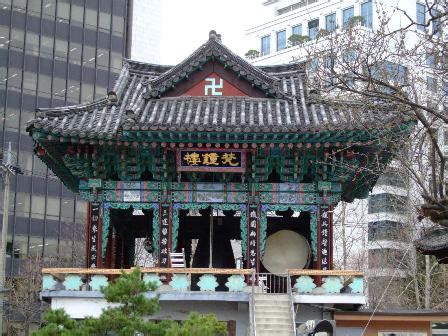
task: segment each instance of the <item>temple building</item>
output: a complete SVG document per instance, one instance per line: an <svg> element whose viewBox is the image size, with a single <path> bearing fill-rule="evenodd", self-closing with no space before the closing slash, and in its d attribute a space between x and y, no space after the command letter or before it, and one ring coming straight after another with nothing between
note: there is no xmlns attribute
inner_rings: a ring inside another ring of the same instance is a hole
<svg viewBox="0 0 448 336"><path fill-rule="evenodd" d="M45 269L42 296L51 301L52 307L63 308L72 316L78 318L98 314L104 306L98 289L108 281L107 275L138 265L143 266L144 278L158 283L162 310L155 318L183 319L182 311L195 310L216 313L219 320L228 321L230 335L245 335L249 329L260 335L290 335L296 332L296 323L312 320L333 319L330 307L351 310L365 303L362 273L333 270L332 255L333 245L332 228L334 207L342 200L350 202L356 198L365 198L376 183L375 167L391 161L390 141L408 135L413 123L391 109L379 115L352 101L324 101L317 92L308 90L305 65L300 63L270 66L253 66L223 45L218 33L211 31L207 42L177 66L162 66L126 60L115 86L105 97L86 104L38 110L37 118L29 122L27 129L34 141L36 153L67 187L89 201L89 216L86 241L87 257L86 270ZM82 292L84 277L90 282L89 291Z"/></svg>

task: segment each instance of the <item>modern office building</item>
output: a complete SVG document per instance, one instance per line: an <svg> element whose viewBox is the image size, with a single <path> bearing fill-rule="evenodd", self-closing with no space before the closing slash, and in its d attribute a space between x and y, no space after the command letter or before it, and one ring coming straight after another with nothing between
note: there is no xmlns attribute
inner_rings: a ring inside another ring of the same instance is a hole
<svg viewBox="0 0 448 336"><path fill-rule="evenodd" d="M25 173L12 179L12 191L10 205L7 273L17 273L21 261L31 255L50 257L58 256L68 263L83 263L85 252L84 238L87 208L87 203L69 191L33 153L33 144L25 129L25 122L35 117L35 107L43 108L72 105L84 102L89 102L104 96L113 85L122 66L122 58L126 55L130 5L128 0L0 0L0 146L5 150L10 142L16 162Z"/></svg>
<svg viewBox="0 0 448 336"><path fill-rule="evenodd" d="M301 36L303 43L312 43L317 38L318 34L331 32L344 27L354 19L358 19L367 31L377 29L380 24L379 14L383 5L388 5L386 1L362 0L303 0L299 1L287 0L272 0L263 2L266 11L270 11L270 18L246 31L248 48L258 51L258 57L251 59L252 63L257 65L290 63L294 61L305 60L306 56L302 43L293 44L288 41L289 37L293 35ZM359 224L361 230L365 231L368 260L366 264L370 284L377 283L382 289L386 286L388 280L392 274L398 278L406 275L405 268L409 268L402 263L405 250L412 238L410 227L413 219L406 210L411 208L409 202L410 185L407 177L398 169L391 168L380 179L367 200L366 212L363 217L356 213L356 218L365 218ZM427 10L423 4L417 1L401 1L399 7L414 18L415 22L424 22ZM401 12L397 12L395 18L389 22L390 28L399 28L405 18ZM404 72L408 71L402 66ZM376 299L371 296L372 301Z"/></svg>

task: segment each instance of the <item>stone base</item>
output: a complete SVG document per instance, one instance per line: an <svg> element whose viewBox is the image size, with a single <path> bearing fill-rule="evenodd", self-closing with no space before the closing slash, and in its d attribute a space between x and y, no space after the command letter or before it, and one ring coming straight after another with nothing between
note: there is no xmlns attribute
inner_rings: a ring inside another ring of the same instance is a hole
<svg viewBox="0 0 448 336"><path fill-rule="evenodd" d="M257 294L261 294L264 293L262 288L258 286L247 286L244 288L244 292L249 293L249 294L252 293L252 287L254 288L253 291L253 292Z"/></svg>

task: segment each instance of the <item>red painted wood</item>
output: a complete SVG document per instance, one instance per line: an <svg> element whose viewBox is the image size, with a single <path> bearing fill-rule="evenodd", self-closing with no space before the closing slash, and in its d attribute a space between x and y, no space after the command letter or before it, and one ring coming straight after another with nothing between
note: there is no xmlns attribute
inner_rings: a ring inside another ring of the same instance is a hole
<svg viewBox="0 0 448 336"><path fill-rule="evenodd" d="M234 71L224 67L221 63L215 61L211 61L202 66L203 68L193 73L186 79L174 85L174 87L162 94L162 97L176 97L185 95L187 91L200 84L204 79L213 74L215 74L238 90L244 93L243 96L257 97L261 98L266 96L265 92L255 87L246 79L238 76Z"/></svg>
<svg viewBox="0 0 448 336"><path fill-rule="evenodd" d="M186 91L182 96L213 96L217 97L224 96L247 96L247 94L243 92L225 80L216 73L211 73L197 84ZM215 91L210 87L215 84Z"/></svg>

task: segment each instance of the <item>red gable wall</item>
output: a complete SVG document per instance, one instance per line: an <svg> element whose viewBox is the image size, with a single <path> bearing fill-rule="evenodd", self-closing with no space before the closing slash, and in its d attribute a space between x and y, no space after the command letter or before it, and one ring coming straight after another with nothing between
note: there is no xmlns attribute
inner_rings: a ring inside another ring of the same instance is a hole
<svg viewBox="0 0 448 336"><path fill-rule="evenodd" d="M210 61L199 70L190 75L190 77L179 83L173 88L161 96L166 97L191 96L217 97L224 96L239 96L262 97L266 97L265 93L259 89L253 86L246 80L244 78L238 77L234 71L224 67L220 62Z"/></svg>
<svg viewBox="0 0 448 336"><path fill-rule="evenodd" d="M225 80L216 73L211 73L204 79L197 84L186 91L182 96L247 96L247 94L243 92Z"/></svg>

